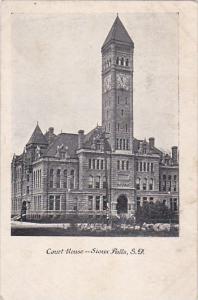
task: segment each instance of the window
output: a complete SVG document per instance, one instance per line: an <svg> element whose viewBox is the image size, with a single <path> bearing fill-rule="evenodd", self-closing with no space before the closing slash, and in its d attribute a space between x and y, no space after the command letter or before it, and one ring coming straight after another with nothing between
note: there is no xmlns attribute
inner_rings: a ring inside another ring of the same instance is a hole
<svg viewBox="0 0 198 300"><path fill-rule="evenodd" d="M103 196L103 210L107 210L107 200L106 196Z"/></svg>
<svg viewBox="0 0 198 300"><path fill-rule="evenodd" d="M93 177L91 174L88 179L88 188L93 188Z"/></svg>
<svg viewBox="0 0 198 300"><path fill-rule="evenodd" d="M104 166L104 162L105 161L101 160L101 170L103 170Z"/></svg>
<svg viewBox="0 0 198 300"><path fill-rule="evenodd" d="M168 191L171 191L171 181L169 181L168 184Z"/></svg>
<svg viewBox="0 0 198 300"><path fill-rule="evenodd" d="M140 178L137 178L136 181L136 189L139 190L140 190Z"/></svg>
<svg viewBox="0 0 198 300"><path fill-rule="evenodd" d="M174 175L174 181L178 180L177 179L177 175Z"/></svg>
<svg viewBox="0 0 198 300"><path fill-rule="evenodd" d="M129 168L129 161L126 161L126 170L130 169Z"/></svg>
<svg viewBox="0 0 198 300"><path fill-rule="evenodd" d="M146 190L147 188L147 180L148 179L144 178L143 183L143 190Z"/></svg>
<svg viewBox="0 0 198 300"><path fill-rule="evenodd" d="M177 186L176 181L174 181L173 190L176 191L177 191Z"/></svg>
<svg viewBox="0 0 198 300"><path fill-rule="evenodd" d="M59 188L60 188L60 169L57 170L56 183L56 187Z"/></svg>
<svg viewBox="0 0 198 300"><path fill-rule="evenodd" d="M168 175L168 180L171 181L171 175Z"/></svg>
<svg viewBox="0 0 198 300"><path fill-rule="evenodd" d="M100 210L100 196L96 196L96 210Z"/></svg>
<svg viewBox="0 0 198 300"><path fill-rule="evenodd" d="M124 114L124 110L122 108L121 113L122 117Z"/></svg>
<svg viewBox="0 0 198 300"><path fill-rule="evenodd" d="M108 118L109 113L107 109L107 111L107 120Z"/></svg>
<svg viewBox="0 0 198 300"><path fill-rule="evenodd" d="M153 179L151 178L149 182L149 190L153 190Z"/></svg>
<svg viewBox="0 0 198 300"><path fill-rule="evenodd" d="M29 194L29 186L27 186L27 188L26 193Z"/></svg>
<svg viewBox="0 0 198 300"><path fill-rule="evenodd" d="M64 175L63 182L63 187L66 188L67 188L67 170L68 169L64 170L63 175Z"/></svg>
<svg viewBox="0 0 198 300"><path fill-rule="evenodd" d="M150 164L148 162L147 164L147 172L149 172L149 168Z"/></svg>
<svg viewBox="0 0 198 300"><path fill-rule="evenodd" d="M120 170L120 161L118 159L117 164L117 169Z"/></svg>
<svg viewBox="0 0 198 300"><path fill-rule="evenodd" d="M140 162L140 171L142 171L142 162Z"/></svg>
<svg viewBox="0 0 198 300"><path fill-rule="evenodd" d="M119 62L119 57L117 57L116 59L116 63L118 66Z"/></svg>
<svg viewBox="0 0 198 300"><path fill-rule="evenodd" d="M120 139L120 148L122 151L122 139Z"/></svg>
<svg viewBox="0 0 198 300"><path fill-rule="evenodd" d="M119 139L116 139L116 149L119 149Z"/></svg>
<svg viewBox="0 0 198 300"><path fill-rule="evenodd" d="M117 130L119 133L120 126L119 122L117 125Z"/></svg>
<svg viewBox="0 0 198 300"><path fill-rule="evenodd" d="M152 173L154 168L152 167L154 167L152 162L151 165L151 171Z"/></svg>
<svg viewBox="0 0 198 300"><path fill-rule="evenodd" d="M103 189L107 188L107 183L105 175L103 178Z"/></svg>
<svg viewBox="0 0 198 300"><path fill-rule="evenodd" d="M127 58L126 60L126 66L130 65L129 64L129 60Z"/></svg>
<svg viewBox="0 0 198 300"><path fill-rule="evenodd" d="M153 203L153 197L150 197L149 200L150 203Z"/></svg>
<svg viewBox="0 0 198 300"><path fill-rule="evenodd" d="M125 161L122 161L122 170L124 170L125 166Z"/></svg>
<svg viewBox="0 0 198 300"><path fill-rule="evenodd" d="M100 176L96 176L95 186L98 190L100 187Z"/></svg>
<svg viewBox="0 0 198 300"><path fill-rule="evenodd" d="M163 180L166 180L166 175L164 175L162 176Z"/></svg>
<svg viewBox="0 0 198 300"><path fill-rule="evenodd" d="M54 210L54 196L50 196L49 199L49 210Z"/></svg>
<svg viewBox="0 0 198 300"><path fill-rule="evenodd" d="M95 169L95 159L93 159L93 169Z"/></svg>
<svg viewBox="0 0 198 300"><path fill-rule="evenodd" d="M128 132L128 125L126 123L125 127L125 131Z"/></svg>
<svg viewBox="0 0 198 300"><path fill-rule="evenodd" d="M55 199L55 210L60 210L60 196L56 196Z"/></svg>
<svg viewBox="0 0 198 300"><path fill-rule="evenodd" d="M122 56L121 61L121 65L124 65L124 58Z"/></svg>
<svg viewBox="0 0 198 300"><path fill-rule="evenodd" d="M71 170L70 175L70 189L74 189L74 170Z"/></svg>
<svg viewBox="0 0 198 300"><path fill-rule="evenodd" d="M92 210L93 208L93 196L88 196L88 210Z"/></svg>
<svg viewBox="0 0 198 300"><path fill-rule="evenodd" d="M178 210L177 203L177 198L174 198L173 207L174 211L177 211Z"/></svg>
<svg viewBox="0 0 198 300"><path fill-rule="evenodd" d="M143 197L143 204L144 206L147 202L147 197Z"/></svg>
<svg viewBox="0 0 198 300"><path fill-rule="evenodd" d="M97 169L101 168L100 167L100 161L101 160L97 159Z"/></svg>
<svg viewBox="0 0 198 300"><path fill-rule="evenodd" d="M89 169L91 169L92 163L90 162L92 162L90 158L89 161Z"/></svg>
<svg viewBox="0 0 198 300"><path fill-rule="evenodd" d="M26 178L28 183L29 181L29 174L28 173Z"/></svg>
<svg viewBox="0 0 198 300"><path fill-rule="evenodd" d="M109 125L109 133L110 131L111 128L110 127L110 122Z"/></svg>
<svg viewBox="0 0 198 300"><path fill-rule="evenodd" d="M143 163L144 171L145 173L146 170L146 162Z"/></svg>
<svg viewBox="0 0 198 300"><path fill-rule="evenodd" d="M50 188L53 188L53 184L54 170L52 169L50 169ZM34 173L34 175L35 175L35 174Z"/></svg>
<svg viewBox="0 0 198 300"><path fill-rule="evenodd" d="M123 139L123 150L125 150L125 139Z"/></svg>
<svg viewBox="0 0 198 300"><path fill-rule="evenodd" d="M118 95L117 100L118 105L120 103L120 99Z"/></svg>
<svg viewBox="0 0 198 300"><path fill-rule="evenodd" d="M128 98L126 96L125 98L125 104L129 103L128 102Z"/></svg>
<svg viewBox="0 0 198 300"><path fill-rule="evenodd" d="M163 205L166 205L166 199L163 200Z"/></svg>
<svg viewBox="0 0 198 300"><path fill-rule="evenodd" d="M136 170L136 171L140 170L138 169L138 165L139 165L137 161L135 162Z"/></svg>
<svg viewBox="0 0 198 300"><path fill-rule="evenodd" d="M137 197L137 209L141 208L140 207L140 203L142 203L140 201L140 197Z"/></svg>

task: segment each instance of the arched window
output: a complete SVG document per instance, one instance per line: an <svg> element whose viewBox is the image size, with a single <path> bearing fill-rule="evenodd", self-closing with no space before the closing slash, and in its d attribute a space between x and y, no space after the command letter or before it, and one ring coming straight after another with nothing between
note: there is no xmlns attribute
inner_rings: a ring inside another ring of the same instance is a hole
<svg viewBox="0 0 198 300"><path fill-rule="evenodd" d="M88 178L88 188L93 188L93 177L91 174Z"/></svg>
<svg viewBox="0 0 198 300"><path fill-rule="evenodd" d="M139 190L140 190L140 178L137 178L136 181L136 189Z"/></svg>
<svg viewBox="0 0 198 300"><path fill-rule="evenodd" d="M96 176L95 184L95 188L99 189L100 187L100 176Z"/></svg>
<svg viewBox="0 0 198 300"><path fill-rule="evenodd" d="M153 178L151 178L149 182L149 190L153 190Z"/></svg>
<svg viewBox="0 0 198 300"><path fill-rule="evenodd" d="M64 175L63 182L63 187L66 188L67 188L67 169L65 169L63 175Z"/></svg>
<svg viewBox="0 0 198 300"><path fill-rule="evenodd" d="M143 183L143 190L146 190L147 188L147 178L144 178Z"/></svg>
<svg viewBox="0 0 198 300"><path fill-rule="evenodd" d="M71 170L70 175L70 189L74 189L74 170Z"/></svg>

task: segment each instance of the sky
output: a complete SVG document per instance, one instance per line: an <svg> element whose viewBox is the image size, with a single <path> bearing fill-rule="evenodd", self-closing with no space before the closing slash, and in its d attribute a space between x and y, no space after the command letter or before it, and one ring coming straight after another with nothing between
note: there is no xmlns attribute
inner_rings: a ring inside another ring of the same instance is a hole
<svg viewBox="0 0 198 300"><path fill-rule="evenodd" d="M51 15L43 14L15 14L12 18L11 44L12 96L12 145L13 153L20 154L28 141L38 121L43 134L50 126L54 127L56 135L61 132L77 133L79 129L84 129L86 134L98 124L101 124L102 97L101 76L101 47L116 17L115 13L95 14L64 14ZM118 14L121 20L135 44L134 55L134 104L133 108L134 120L134 136L141 139L155 137L156 146L167 151L174 145L178 145L178 41L177 14L171 13L132 13L128 14Z"/></svg>

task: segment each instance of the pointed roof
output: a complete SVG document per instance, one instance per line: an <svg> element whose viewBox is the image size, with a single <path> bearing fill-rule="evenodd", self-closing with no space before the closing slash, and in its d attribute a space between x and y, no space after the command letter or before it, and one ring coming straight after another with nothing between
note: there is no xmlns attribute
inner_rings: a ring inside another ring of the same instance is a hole
<svg viewBox="0 0 198 300"><path fill-rule="evenodd" d="M127 43L127 44L134 45L134 44L128 33L125 28L120 19L118 15L117 16L114 22L108 35L107 36L103 45L102 48L112 41L117 41Z"/></svg>
<svg viewBox="0 0 198 300"><path fill-rule="evenodd" d="M32 144L48 144L46 137L44 136L38 124L37 122L37 124L32 135L27 144L27 145Z"/></svg>

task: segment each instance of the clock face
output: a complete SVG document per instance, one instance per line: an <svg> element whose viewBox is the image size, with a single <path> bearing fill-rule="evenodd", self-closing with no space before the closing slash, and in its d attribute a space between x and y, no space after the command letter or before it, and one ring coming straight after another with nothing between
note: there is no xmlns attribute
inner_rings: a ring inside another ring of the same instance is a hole
<svg viewBox="0 0 198 300"><path fill-rule="evenodd" d="M106 92L110 90L111 88L111 74L110 74L104 78L104 92Z"/></svg>
<svg viewBox="0 0 198 300"><path fill-rule="evenodd" d="M116 73L116 78L117 86L118 90L120 88L122 89L129 90L130 81L129 78L130 78L129 75L124 74L120 73L118 73L117 75Z"/></svg>

